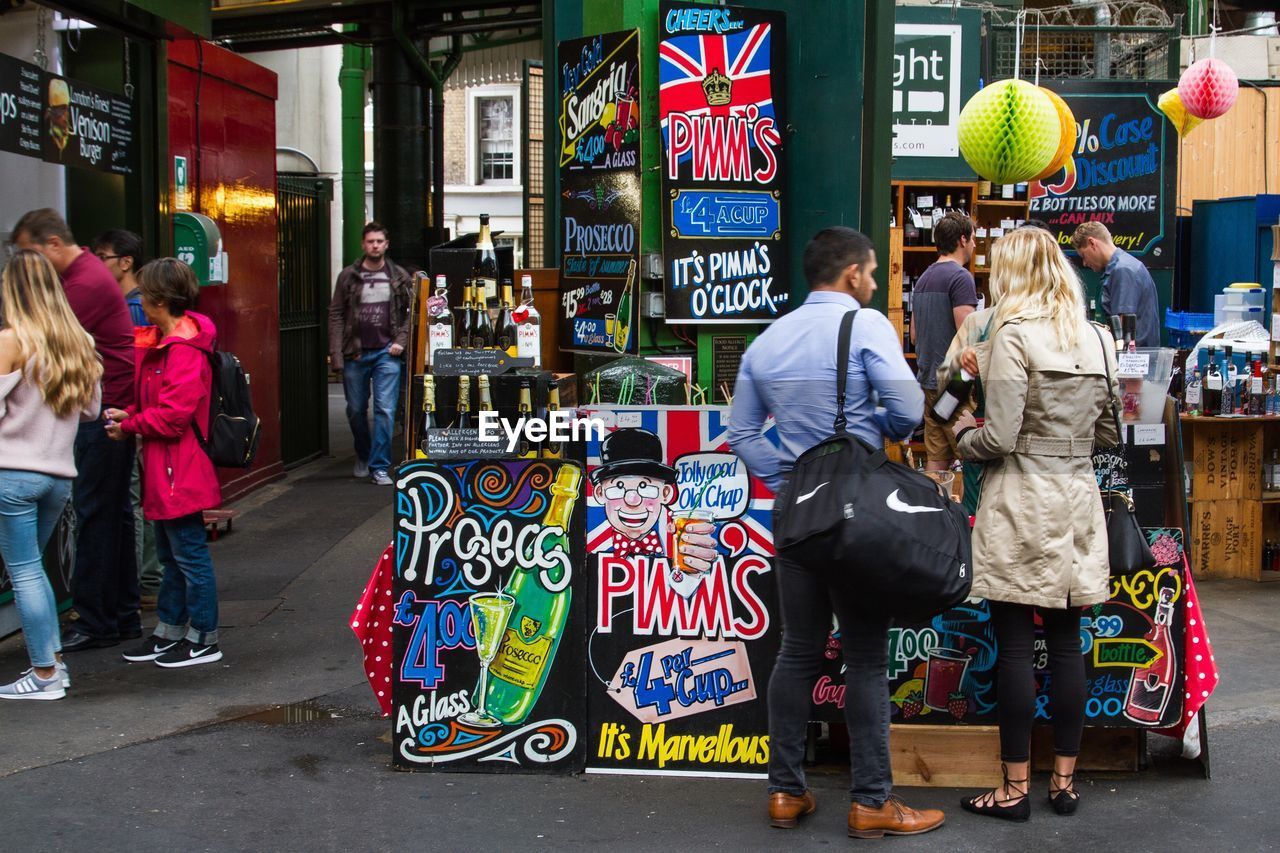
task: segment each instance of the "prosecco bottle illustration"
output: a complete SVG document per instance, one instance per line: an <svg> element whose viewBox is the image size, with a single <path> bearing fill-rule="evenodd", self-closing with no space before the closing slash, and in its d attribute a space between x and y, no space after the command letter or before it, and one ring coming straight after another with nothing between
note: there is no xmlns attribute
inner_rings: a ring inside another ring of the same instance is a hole
<svg viewBox="0 0 1280 853"><path fill-rule="evenodd" d="M1160 723L1172 694L1173 684L1177 674L1176 663L1170 630L1173 614L1173 588L1165 587L1160 590L1155 623L1145 638L1159 654L1146 664L1135 668L1128 693L1124 715L1135 722L1150 725Z"/></svg>
<svg viewBox="0 0 1280 853"><path fill-rule="evenodd" d="M571 601L567 561L563 566L546 569L530 554L525 554L503 590L515 601L502 641L489 669L488 683L476 687L484 690L484 708L505 724L520 724L526 719L538 700L552 665L565 628ZM580 468L566 464L561 467L551 488L551 501L542 525L555 531L538 539L543 556L560 549L567 558L570 549L569 530L575 504L580 491L582 473Z"/></svg>

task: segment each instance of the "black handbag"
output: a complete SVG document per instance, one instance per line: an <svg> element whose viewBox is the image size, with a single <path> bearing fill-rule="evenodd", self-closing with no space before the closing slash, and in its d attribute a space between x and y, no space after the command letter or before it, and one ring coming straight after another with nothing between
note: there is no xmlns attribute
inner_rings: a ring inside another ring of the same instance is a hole
<svg viewBox="0 0 1280 853"><path fill-rule="evenodd" d="M780 556L825 574L835 569L841 583L848 583L862 602L894 616L923 621L967 599L972 581L972 558L968 515L933 480L901 464L889 462L882 448L872 447L846 431L845 394L854 310L842 317L837 352L837 401L833 435L798 456L786 487L775 499L774 541Z"/></svg>
<svg viewBox="0 0 1280 853"><path fill-rule="evenodd" d="M1117 489L1109 489L1102 492L1107 519L1108 553L1110 572L1111 576L1125 576L1156 567L1156 561L1137 520L1134 503L1129 492ZM1112 393L1112 380L1109 363L1106 359L1106 344L1098 328L1093 326L1103 348L1104 364L1107 377L1107 391L1117 431L1118 442L1116 448L1123 449L1124 435L1118 412L1117 402Z"/></svg>

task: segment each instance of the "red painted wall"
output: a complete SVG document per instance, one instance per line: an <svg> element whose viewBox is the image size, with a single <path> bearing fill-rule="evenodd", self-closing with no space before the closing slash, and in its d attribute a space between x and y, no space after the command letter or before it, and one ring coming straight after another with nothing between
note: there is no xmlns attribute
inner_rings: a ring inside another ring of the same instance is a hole
<svg viewBox="0 0 1280 853"><path fill-rule="evenodd" d="M197 309L211 316L218 328L220 348L237 354L249 374L254 406L264 430L254 466L247 471L221 469L224 499L229 500L281 475L278 254L277 243L275 129L276 74L239 55L189 36L168 43L168 126L170 199L174 198L173 156L187 156L192 210L209 216L218 224L229 259L229 284L203 287Z"/></svg>

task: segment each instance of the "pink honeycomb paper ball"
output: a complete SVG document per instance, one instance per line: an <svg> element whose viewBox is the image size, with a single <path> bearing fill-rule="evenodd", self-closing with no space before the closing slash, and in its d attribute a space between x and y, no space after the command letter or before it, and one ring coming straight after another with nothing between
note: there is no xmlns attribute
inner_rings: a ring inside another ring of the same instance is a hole
<svg viewBox="0 0 1280 853"><path fill-rule="evenodd" d="M1228 64L1219 59L1211 57L1196 62L1184 71L1179 81L1178 93L1188 113L1203 120L1217 118L1230 110L1238 95L1239 85L1237 76Z"/></svg>

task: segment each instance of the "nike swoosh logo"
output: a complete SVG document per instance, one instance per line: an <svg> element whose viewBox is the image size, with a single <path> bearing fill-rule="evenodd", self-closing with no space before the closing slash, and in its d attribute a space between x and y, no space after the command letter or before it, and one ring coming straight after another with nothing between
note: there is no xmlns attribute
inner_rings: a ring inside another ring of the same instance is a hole
<svg viewBox="0 0 1280 853"><path fill-rule="evenodd" d="M811 491L803 495L797 497L795 504L797 505L807 500L812 497L823 487L829 484L829 482L824 482Z"/></svg>
<svg viewBox="0 0 1280 853"><path fill-rule="evenodd" d="M894 511L908 514L944 511L939 507L927 507L911 505L906 503L899 498L899 490L894 490L886 499L886 504L888 508Z"/></svg>
<svg viewBox="0 0 1280 853"><path fill-rule="evenodd" d="M193 659L207 654L211 649L211 647L204 647L200 649L193 649L189 651L189 658Z"/></svg>

